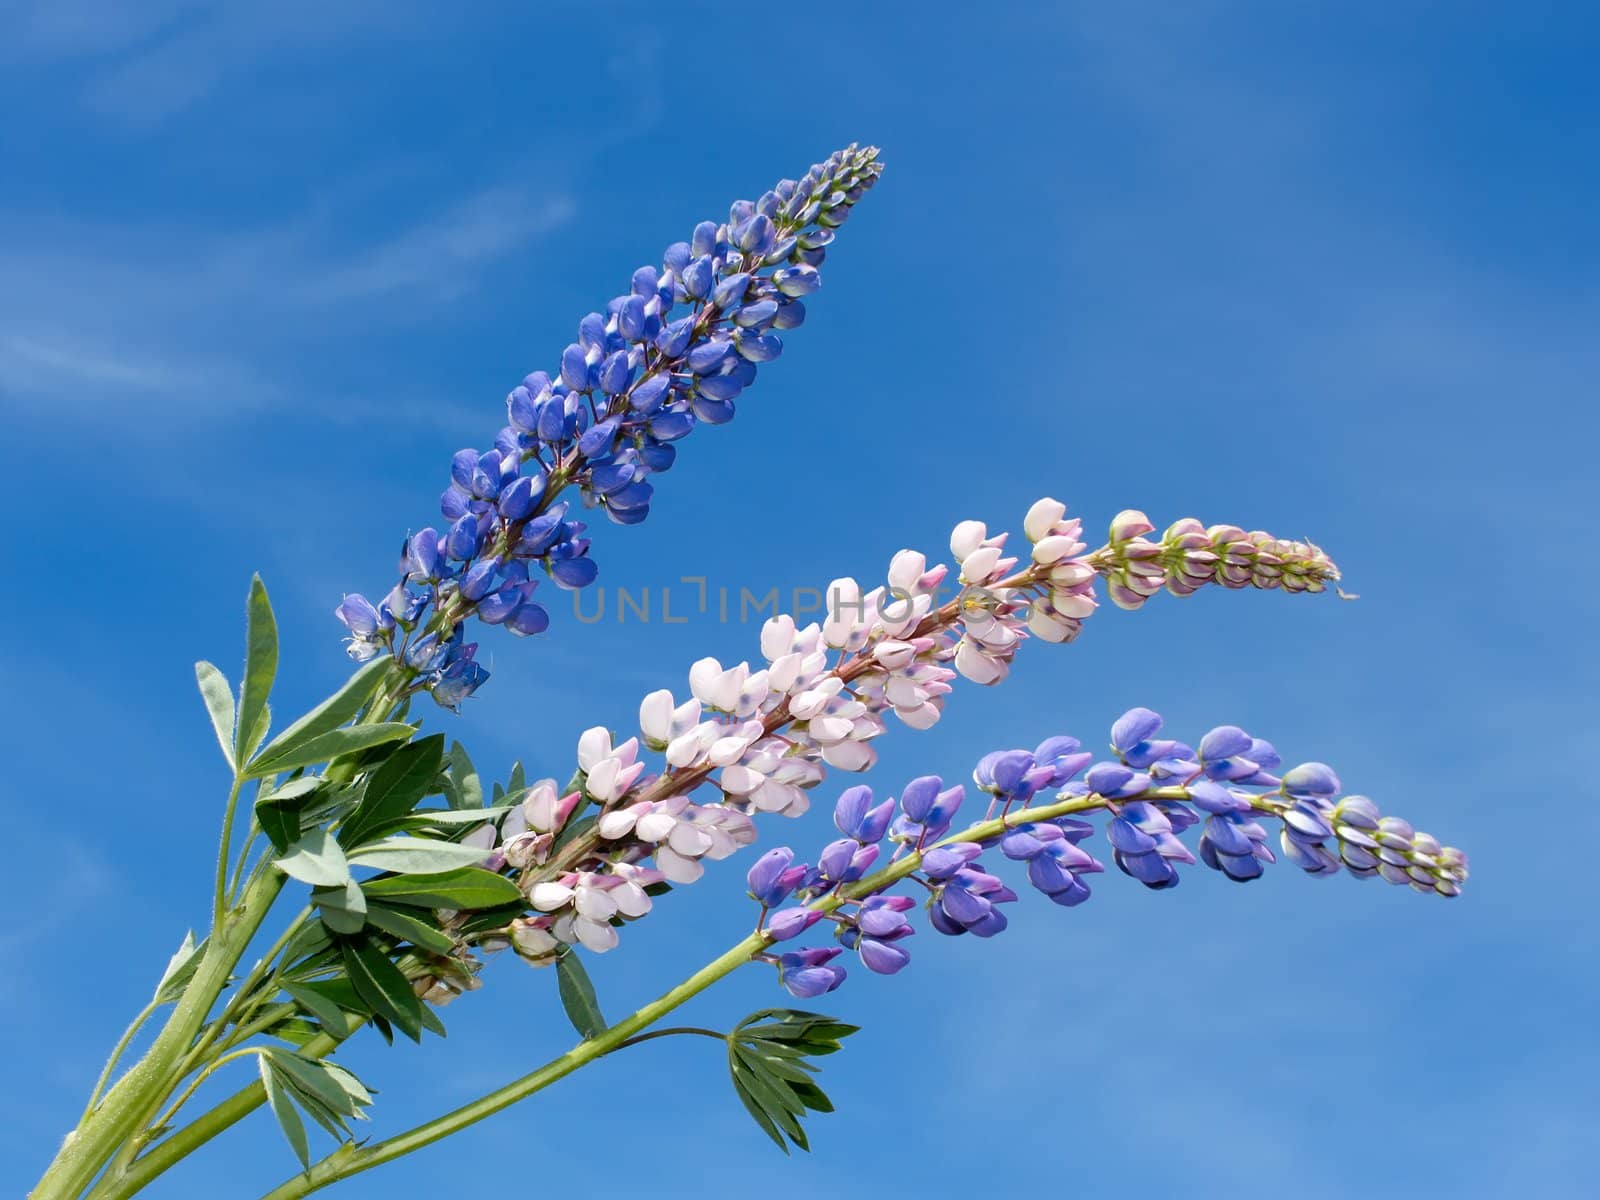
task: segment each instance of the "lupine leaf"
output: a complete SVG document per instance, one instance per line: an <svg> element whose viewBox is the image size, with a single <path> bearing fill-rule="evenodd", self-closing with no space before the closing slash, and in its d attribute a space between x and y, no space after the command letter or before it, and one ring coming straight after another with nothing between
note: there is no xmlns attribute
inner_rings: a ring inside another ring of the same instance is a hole
<svg viewBox="0 0 1600 1200"><path fill-rule="evenodd" d="M300 839L302 828L302 814L315 803L315 794L324 781L315 776L303 776L291 780L264 795L255 802L254 810L258 824L280 854L286 852L291 844Z"/></svg>
<svg viewBox="0 0 1600 1200"><path fill-rule="evenodd" d="M332 695L286 728L263 749L262 758L277 757L318 736L342 726L358 713L391 665L389 659L380 657L362 666Z"/></svg>
<svg viewBox="0 0 1600 1200"><path fill-rule="evenodd" d="M423 1001L421 1008L422 1023L425 1030L433 1033L442 1038L447 1036L446 1028L433 1006Z"/></svg>
<svg viewBox="0 0 1600 1200"><path fill-rule="evenodd" d="M332 932L346 935L359 933L367 923L368 909L366 898L359 885L352 879L348 879L340 886L314 888L311 893L311 902L317 906L322 923Z"/></svg>
<svg viewBox="0 0 1600 1200"><path fill-rule="evenodd" d="M505 789L508 794L514 796L527 789L526 774L523 763L519 760L513 764Z"/></svg>
<svg viewBox="0 0 1600 1200"><path fill-rule="evenodd" d="M316 829L305 834L290 846L283 855L273 861L276 866L292 877L317 887L340 887L350 879L349 866L344 854L337 842L326 830Z"/></svg>
<svg viewBox="0 0 1600 1200"><path fill-rule="evenodd" d="M747 1070L730 1054L731 1073L736 1094L746 1109L759 1126L786 1154L790 1153L788 1145L782 1133L753 1094L745 1081Z"/></svg>
<svg viewBox="0 0 1600 1200"><path fill-rule="evenodd" d="M323 733L298 744L258 757L243 773L248 779L296 768L330 762L337 758L379 745L408 738L415 732L412 726L395 722L340 728Z"/></svg>
<svg viewBox="0 0 1600 1200"><path fill-rule="evenodd" d="M155 995L156 1000L161 1003L175 1003L199 966L202 954L206 945L205 940L197 943L192 930L187 932L177 952L173 954L158 984Z"/></svg>
<svg viewBox="0 0 1600 1200"><path fill-rule="evenodd" d="M374 1015L392 1023L414 1041L419 1041L422 1029L421 1002L412 989L411 984L387 956L366 940L349 939L343 942L341 947L347 972L357 992L373 1009Z"/></svg>
<svg viewBox="0 0 1600 1200"><path fill-rule="evenodd" d="M342 1039L348 1031L348 1021L341 1006L321 991L303 984L283 982L283 989L302 1009L321 1023L331 1036Z"/></svg>
<svg viewBox="0 0 1600 1200"><path fill-rule="evenodd" d="M346 820L339 836L345 846L357 845L382 832L387 832L392 823L408 815L434 787L443 759L444 735L434 735L399 747L369 777L359 805Z"/></svg>
<svg viewBox="0 0 1600 1200"><path fill-rule="evenodd" d="M258 1055L258 1065L268 1104L279 1124L287 1141L304 1168L308 1169L310 1164L309 1146L304 1123L295 1109L267 1054Z"/></svg>
<svg viewBox="0 0 1600 1200"><path fill-rule="evenodd" d="M453 806L462 809L481 809L484 805L484 795L481 780L465 748L457 741L450 746L449 756L450 778L453 785L450 797Z"/></svg>
<svg viewBox="0 0 1600 1200"><path fill-rule="evenodd" d="M738 1096L763 1130L787 1150L783 1135L796 1146L809 1150L809 1142L800 1122L806 1111L832 1112L832 1103L811 1076L818 1069L806 1058L837 1051L840 1039L856 1032L857 1028L814 1013L798 1010L764 1009L746 1018L728 1035L730 1071Z"/></svg>
<svg viewBox="0 0 1600 1200"><path fill-rule="evenodd" d="M593 984L576 951L570 950L557 959L558 990L564 1010L575 1028L584 1039L594 1038L605 1031L607 1024L601 1012Z"/></svg>
<svg viewBox="0 0 1600 1200"><path fill-rule="evenodd" d="M487 852L481 848L421 837L391 837L357 847L347 852L350 864L410 875L435 875L458 868L472 866L482 862Z"/></svg>
<svg viewBox="0 0 1600 1200"><path fill-rule="evenodd" d="M247 653L240 691L235 731L234 762L242 764L248 761L265 732L259 725L276 673L279 652L277 626L268 595L260 576L256 575L252 580L247 605Z"/></svg>
<svg viewBox="0 0 1600 1200"><path fill-rule="evenodd" d="M441 954L450 954L454 948L454 943L450 937L435 927L406 912L374 902L368 908L366 914L367 922L376 928L419 947Z"/></svg>
<svg viewBox="0 0 1600 1200"><path fill-rule="evenodd" d="M427 809L414 811L394 826L397 831L424 829L445 829L480 824L486 821L495 820L511 811L514 805L502 805L478 810L459 810Z"/></svg>
<svg viewBox="0 0 1600 1200"><path fill-rule="evenodd" d="M511 880L479 867L469 866L452 871L430 875L394 876L367 881L362 886L370 900L381 900L410 907L474 909L484 909L522 900L522 893Z"/></svg>
<svg viewBox="0 0 1600 1200"><path fill-rule="evenodd" d="M283 952L282 963L296 964L331 947L331 939L326 928L319 922L307 922L291 937Z"/></svg>
<svg viewBox="0 0 1600 1200"><path fill-rule="evenodd" d="M361 1103L343 1083L335 1078L320 1061L312 1060L291 1052L272 1053L274 1066L291 1078L298 1089L312 1095L332 1112L348 1117L361 1117ZM362 1095L366 1096L366 1103L370 1103L370 1096L362 1089Z"/></svg>
<svg viewBox="0 0 1600 1200"><path fill-rule="evenodd" d="M195 664L196 680L221 749L230 768L235 766L234 741L235 703L230 687L223 673L210 662L200 661Z"/></svg>

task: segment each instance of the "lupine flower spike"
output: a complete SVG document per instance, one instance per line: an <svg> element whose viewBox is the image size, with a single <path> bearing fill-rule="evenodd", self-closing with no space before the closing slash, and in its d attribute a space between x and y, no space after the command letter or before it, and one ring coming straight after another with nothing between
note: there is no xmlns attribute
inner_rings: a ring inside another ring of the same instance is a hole
<svg viewBox="0 0 1600 1200"><path fill-rule="evenodd" d="M489 677L461 632L469 616L522 637L544 632L550 621L535 597L541 574L565 590L585 587L597 577L586 526L559 497L569 488L618 525L644 522L653 496L653 477L674 465L677 443L700 424L724 424L734 417L737 398L755 382L759 369L781 355L784 334L804 323L806 298L821 286L820 268L835 232L880 174L876 148L851 146L752 201L737 201L725 223L701 222L688 240L668 246L660 263L635 270L629 290L579 322L578 340L565 348L555 371L534 371L507 398L508 422L488 450L465 449L455 454L440 509L448 525L413 532L402 545L398 584L376 605L360 594L347 595L335 612L349 631L349 655L362 662L387 652L402 666L409 691L428 690L441 705L454 709Z"/></svg>
<svg viewBox="0 0 1600 1200"><path fill-rule="evenodd" d="M1115 546L1128 544L1129 514L1118 516L1107 545L1091 553L1060 502L1044 498L1023 520L1030 546L1026 556L1005 554L1008 538L970 520L952 531L953 569L908 549L893 556L881 587L835 579L823 621L802 627L785 614L768 621L760 634L765 666L702 659L691 666L687 699L657 690L640 703L639 737L619 738L597 727L578 739L576 790L563 795L552 780L541 782L483 843L515 871L532 910L512 928L509 942L534 964L550 963L572 943L603 953L617 944L619 927L646 914L662 886L692 884L712 862L755 842L760 814L799 816L830 769L861 773L872 765L890 717L916 730L936 724L959 677L988 686L1003 681L1019 648L1033 637L1060 643L1074 639L1096 607L1095 584L1122 578ZM1089 766L1092 756L1070 738L1049 739L1034 750L990 754L977 766L977 784L1006 817L1088 768L1085 785L1119 806L1111 830L1114 863L1153 887L1176 883L1175 865L1194 860L1177 836L1186 827L1177 808L1141 799L1153 771L1176 775L1196 752L1202 774L1225 760L1235 770L1252 747L1214 740L1197 751L1153 739L1151 719L1129 714L1114 734L1121 758ZM885 838L903 855L924 852L946 838L962 792L929 777L908 787L900 805L871 803L866 788L847 790L834 813L842 837L825 848L808 880L789 859L764 857L750 873L750 893L773 914L769 927L792 937L807 927L806 909L780 906L796 893L855 884L874 870ZM939 849L937 928L990 935L1005 927L1002 906L1016 897L997 879ZM1036 835L1045 839L1030 870L1063 905L1085 899L1077 840L1057 825ZM1226 586L1278 587L1282 578L1336 580L1338 571L1322 553L1273 542L1274 569L1217 579ZM899 922L854 936L846 947L883 967L903 958ZM1240 841L1218 832L1201 849L1242 873ZM791 961L784 970L811 983L843 971L829 959ZM555 840L590 807L594 820L554 851ZM691 796L709 782L721 795L702 804ZM1151 556L1164 580L1173 560ZM1250 773L1266 780L1264 763L1252 762ZM1306 819L1304 839L1321 828Z"/></svg>
<svg viewBox="0 0 1600 1200"><path fill-rule="evenodd" d="M880 804L863 785L845 789L836 802L835 823L847 836L821 849L817 867L793 867L794 851L784 846L768 852L750 874L785 881L781 891L763 897L766 935L774 948L826 919L832 926L837 946L763 951L755 957L777 966L781 985L804 999L838 988L847 971L833 962L843 950L854 951L863 967L878 974L897 974L911 959L903 941L916 932L907 915L918 902L892 889L909 879L921 885L928 924L943 935L995 936L1008 926L1004 909L1019 896L982 861L985 853L1021 866L1030 887L1062 907L1075 907L1091 897L1088 878L1105 868L1086 845L1098 830L1089 819L1101 815L1110 858L1121 871L1152 889L1169 889L1179 882L1178 866L1197 862L1179 835L1199 825L1199 861L1237 882L1253 881L1274 858L1266 822L1279 825L1278 842L1291 861L1313 876L1375 877L1444 897L1457 896L1469 873L1466 854L1379 812L1367 796L1342 796L1338 776L1325 763L1305 763L1276 776L1281 760L1271 744L1230 725L1212 729L1193 746L1160 736L1163 720L1150 709L1136 708L1116 720L1110 736L1111 757L1097 762L1071 737L1051 737L1031 751L1010 749L986 755L972 774L978 789L1025 813L1021 822L988 819L869 873L886 830L899 829L901 842L926 823L931 798L938 796L945 822L962 801L963 787L946 788L938 776L919 777ZM779 898L794 903L766 917Z"/></svg>

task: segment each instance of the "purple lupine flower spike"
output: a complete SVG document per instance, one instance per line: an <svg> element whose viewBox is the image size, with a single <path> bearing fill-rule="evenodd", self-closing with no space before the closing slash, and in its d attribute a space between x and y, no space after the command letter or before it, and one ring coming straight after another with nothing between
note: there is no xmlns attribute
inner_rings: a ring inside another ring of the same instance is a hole
<svg viewBox="0 0 1600 1200"><path fill-rule="evenodd" d="M549 614L531 599L529 567L544 571L561 589L583 589L598 577L583 522L565 520L566 507L555 500L566 487L577 488L586 507L600 509L614 524L631 525L645 521L654 495L650 477L673 466L676 442L700 423L721 424L734 417L736 400L783 350L779 331L798 327L804 315L798 298L817 290L825 245L881 171L876 148L850 146L752 202L738 202L727 224L701 223L690 241L668 246L661 265L635 270L629 291L580 321L577 340L561 352L556 372L532 371L506 397L507 423L489 450L463 449L452 456L449 487L440 500L445 530L424 529L408 537L402 563L402 589L417 588L403 637L372 623L359 597L348 598L338 612L350 631L349 653L362 662L390 652L407 676L407 692L426 690L453 709L488 678L482 666L422 667L409 651L413 635L445 642L470 615L524 637L545 630Z"/></svg>
<svg viewBox="0 0 1600 1200"><path fill-rule="evenodd" d="M1275 861L1265 822L1277 820L1288 857L1310 873L1377 877L1448 897L1458 894L1467 874L1467 857L1399 819L1381 815L1373 801L1360 795L1333 801L1339 778L1326 764L1310 763L1288 770L1281 781L1259 768L1280 766L1275 748L1235 726L1217 726L1202 738L1196 751L1178 742L1158 743L1162 719L1149 709L1134 709L1118 719L1111 731L1111 746L1126 759L1184 761L1190 769L1184 777L1137 770L1127 762L1099 762L1078 782L1083 756L1076 738L1047 738L1034 752L1002 751L984 756L973 773L979 787L997 796L1027 797L1030 806L1014 820L987 821L934 845L920 842L943 795L938 776L919 776L903 788L891 836L911 858L876 874L847 878L863 845L852 833L878 834L871 792L861 785L844 791L836 804L835 821L846 835L823 849L820 869L793 892L798 904L774 915L765 928L771 943L786 941L826 915L832 920L840 947L855 950L868 971L893 975L910 964L903 941L915 931L907 917L916 901L891 889L910 877L927 890L927 922L944 935L996 936L1008 926L1003 907L1019 897L980 861L990 847L1006 860L1023 865L1029 884L1058 906L1073 908L1092 896L1086 878L1105 869L1084 844L1097 830L1081 817L1103 810L1112 859L1121 871L1156 891L1177 886L1180 866L1199 862L1237 882L1251 882ZM824 971L838 946L756 956L777 965L782 983L797 995L816 995L843 979ZM753 894L791 867L792 851L771 851L750 871ZM1197 824L1201 825L1198 860L1180 836Z"/></svg>

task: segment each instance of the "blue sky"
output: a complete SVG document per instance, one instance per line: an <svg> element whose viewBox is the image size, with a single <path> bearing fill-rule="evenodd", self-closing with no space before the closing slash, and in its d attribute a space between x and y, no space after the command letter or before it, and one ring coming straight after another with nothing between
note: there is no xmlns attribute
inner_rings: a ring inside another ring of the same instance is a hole
<svg viewBox="0 0 1600 1200"><path fill-rule="evenodd" d="M763 591L876 574L902 545L938 552L957 519L1014 528L1037 495L1058 495L1098 529L1123 506L1316 538L1337 557L1359 602L1229 593L1100 613L1073 647L1034 647L1000 690L962 689L934 737L894 731L871 781L889 792L914 773L963 777L983 751L1069 731L1093 739L1130 703L1155 706L1183 733L1238 722L1473 855L1468 895L1454 903L1282 867L1245 889L1197 869L1175 894L1106 876L1083 909L1024 903L999 942L915 938L913 968L891 980L855 975L826 1008L866 1026L825 1075L841 1113L815 1123L811 1158L783 1161L740 1111L710 1044L656 1043L617 1057L444 1146L341 1186L351 1199L490 1178L543 1189L626 1158L626 1185L666 1198L741 1195L778 1182L852 1198L949 1188L1179 1191L1194 1196L1580 1195L1600 1102L1591 993L1600 980L1588 863L1600 823L1582 780L1596 751L1592 457L1597 346L1594 130L1600 26L1581 4L931 4L736 11L712 5L435 5L0 0L0 461L19 539L0 610L21 648L3 669L13 906L0 999L10 1086L0 1093L0 1184L19 1193L72 1122L103 1055L187 926L201 921L223 777L189 673L200 656L237 668L244 585L258 568L272 589L286 645L278 711L305 707L343 678L332 608L343 590L384 588L403 532L432 520L451 451L492 439L509 385L557 358L580 318L695 224L854 139L881 144L889 170L832 251L810 318L727 427L694 434L644 528L597 531L603 583L659 589L687 575ZM682 683L693 658L756 656L756 624L579 623L562 602L543 640L484 639L495 677L462 718L429 715L496 771L516 758L564 778L582 727L629 724L642 693ZM448 1042L349 1052L380 1095L376 1131L395 1131L540 1063L571 1043L549 976L504 960L451 1017ZM625 1012L741 935L740 864L669 900L593 968L608 1012ZM153 1197L257 1195L286 1174L290 1154L260 1119L153 1187ZM687 1011L712 1024L783 999L768 975L751 970ZM764 833L810 849L825 839L822 813Z"/></svg>

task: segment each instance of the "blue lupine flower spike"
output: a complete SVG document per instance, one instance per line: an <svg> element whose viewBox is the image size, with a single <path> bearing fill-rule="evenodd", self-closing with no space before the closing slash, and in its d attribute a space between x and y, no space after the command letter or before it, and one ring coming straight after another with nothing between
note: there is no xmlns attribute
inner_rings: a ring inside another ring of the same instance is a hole
<svg viewBox="0 0 1600 1200"><path fill-rule="evenodd" d="M358 662L390 653L405 675L405 693L428 689L439 703L453 710L489 677L458 633L469 616L524 637L545 631L550 617L535 596L541 570L560 589L583 589L598 575L584 521L572 519L561 493L575 487L584 505L625 526L645 521L653 495L651 477L672 467L678 441L700 424L722 424L734 418L737 399L782 351L782 334L805 321L805 298L820 286L820 266L835 232L881 172L877 148L851 146L752 201L736 201L725 223L701 222L688 241L668 246L661 264L635 270L629 290L580 322L577 340L563 350L557 370L531 372L507 397L508 422L488 450L462 449L451 460L451 482L440 503L446 526L410 534L401 550L400 583L379 605L351 594L335 610L349 631L348 652Z"/></svg>
<svg viewBox="0 0 1600 1200"><path fill-rule="evenodd" d="M782 881L773 898L799 901L765 925L770 942L787 941L827 917L840 946L759 953L757 959L777 965L781 984L802 999L839 987L846 972L832 963L842 949L854 951L868 971L894 975L911 960L903 941L915 932L906 915L917 901L891 890L909 878L923 887L928 923L941 934L992 937L1008 926L1003 906L1018 900L1017 893L981 862L985 851L1024 865L1028 884L1058 905L1071 908L1091 897L1087 877L1105 869L1083 844L1097 831L1085 818L1103 812L1111 859L1121 871L1153 889L1170 889L1180 881L1179 867L1198 860L1178 836L1199 824L1198 861L1239 883L1256 879L1274 859L1264 821L1281 825L1280 844L1290 859L1312 875L1374 876L1445 897L1457 896L1468 875L1467 856L1398 819L1383 816L1366 796L1340 796L1341 782L1331 767L1313 761L1273 775L1281 760L1272 745L1235 726L1218 726L1200 739L1198 746L1160 737L1162 718L1149 709L1133 708L1111 727L1112 758L1093 764L1072 737L1049 738L1033 751L1003 750L983 757L973 773L978 789L1022 813L1021 821L990 820L920 850L925 830L945 828L933 811L953 812L963 789L945 789L937 776L922 776L879 805L865 785L848 788L837 800L834 823L847 835L822 851L823 869L795 868L789 848L770 850L751 871L751 892L766 903L765 890ZM885 831L909 853L873 875L857 869L862 860L872 864Z"/></svg>

